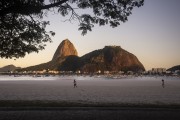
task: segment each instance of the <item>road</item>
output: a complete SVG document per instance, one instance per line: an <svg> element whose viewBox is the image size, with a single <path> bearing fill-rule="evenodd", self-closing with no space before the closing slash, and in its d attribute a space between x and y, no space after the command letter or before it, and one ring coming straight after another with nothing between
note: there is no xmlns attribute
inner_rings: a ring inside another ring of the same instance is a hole
<svg viewBox="0 0 180 120"><path fill-rule="evenodd" d="M180 109L166 108L132 108L124 107L126 108L120 107L112 107L114 108L108 107L62 107L60 108L0 108L0 120L180 120Z"/></svg>

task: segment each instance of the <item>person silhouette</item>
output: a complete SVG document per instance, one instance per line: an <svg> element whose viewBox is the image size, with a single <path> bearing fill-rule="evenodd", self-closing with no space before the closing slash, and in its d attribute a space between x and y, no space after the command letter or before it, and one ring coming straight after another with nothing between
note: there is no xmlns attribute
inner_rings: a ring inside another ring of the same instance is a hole
<svg viewBox="0 0 180 120"><path fill-rule="evenodd" d="M162 79L162 86L164 89L165 86L164 79Z"/></svg>
<svg viewBox="0 0 180 120"><path fill-rule="evenodd" d="M74 88L77 87L77 83L75 79L74 80L73 84L74 82Z"/></svg>

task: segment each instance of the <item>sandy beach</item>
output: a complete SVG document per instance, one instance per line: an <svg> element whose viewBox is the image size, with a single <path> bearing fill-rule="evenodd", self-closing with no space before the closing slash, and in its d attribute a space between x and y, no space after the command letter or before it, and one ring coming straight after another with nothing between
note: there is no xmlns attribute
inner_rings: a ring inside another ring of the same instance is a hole
<svg viewBox="0 0 180 120"><path fill-rule="evenodd" d="M97 103L125 104L161 104L163 105L180 104L180 78L176 77L164 77L165 83L165 88L162 87L162 80L161 82L162 77L131 77L119 79L110 79L102 77L76 76L62 76L60 77L42 77L38 78L22 77L15 78L3 77L0 78L0 101L14 100L35 101L33 100L48 101L59 101L85 103ZM76 79L78 88L73 88L73 80Z"/></svg>
<svg viewBox="0 0 180 120"><path fill-rule="evenodd" d="M37 77L23 76L19 77L7 76L0 76L0 120L10 120L8 119L17 120L23 119L28 120L60 120L58 119L67 120L72 120L76 119L87 120L101 119L106 120L145 120L161 120L159 119L168 120L179 120L180 116L180 77L135 77L117 78L115 79L102 76L96 76L92 77L86 76L67 76L45 77ZM76 79L78 88L73 88L73 80ZM162 79L166 80L165 81L165 88L162 87Z"/></svg>

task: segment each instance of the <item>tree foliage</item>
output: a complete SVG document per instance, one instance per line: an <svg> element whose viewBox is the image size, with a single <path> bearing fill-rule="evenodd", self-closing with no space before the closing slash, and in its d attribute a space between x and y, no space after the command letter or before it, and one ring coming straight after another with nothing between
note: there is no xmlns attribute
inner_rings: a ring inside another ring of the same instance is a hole
<svg viewBox="0 0 180 120"><path fill-rule="evenodd" d="M17 57L15 58L21 57L25 57L26 53L37 52L45 48L46 42L51 42L51 36L56 34L52 31L46 31L46 26L49 25L49 21L43 20L43 17L49 12L56 12L65 17L68 17L69 21L75 20L79 20L79 30L81 30L84 36L89 30L90 32L96 23L100 26L109 24L112 27L117 27L121 22L125 22L128 20L128 16L132 13L132 9L135 7L139 7L144 4L144 0L1 0L0 3L0 56L7 58ZM82 14L78 13L79 9L85 13L86 14ZM92 12L90 13L85 11L87 10Z"/></svg>

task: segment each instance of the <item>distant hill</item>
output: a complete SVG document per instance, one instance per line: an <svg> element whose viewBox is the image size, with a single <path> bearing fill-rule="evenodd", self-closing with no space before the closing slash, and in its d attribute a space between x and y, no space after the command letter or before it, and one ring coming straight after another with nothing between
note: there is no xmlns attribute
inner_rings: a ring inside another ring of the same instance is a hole
<svg viewBox="0 0 180 120"><path fill-rule="evenodd" d="M94 71L94 72L98 70L105 71L133 71L135 72L140 71L144 71L145 69L141 62L138 60L136 56L123 49L119 46L106 46L102 49L98 50L96 50L81 57L82 66L81 67L82 70L90 72L90 71Z"/></svg>
<svg viewBox="0 0 180 120"><path fill-rule="evenodd" d="M51 70L59 70L59 68L63 62L64 61L68 58L66 57L73 55L73 56L77 56L78 54L76 49L72 43L67 39L66 39L62 41L56 50L53 56L52 60L46 63L43 63L38 65L32 66L26 68L20 69L23 71L30 71L45 70L43 69L48 70L48 69Z"/></svg>
<svg viewBox="0 0 180 120"><path fill-rule="evenodd" d="M107 46L102 49L96 50L89 53L81 57L74 56L70 56L63 62L59 68L59 70L79 70L87 72L97 72L98 70L105 71L135 71L133 72L143 71L145 70L143 65L142 64L137 58L137 57L130 53L118 46Z"/></svg>
<svg viewBox="0 0 180 120"><path fill-rule="evenodd" d="M176 65L178 66L174 66L166 70L169 71L173 71L173 72L177 70L180 70L180 65Z"/></svg>
<svg viewBox="0 0 180 120"><path fill-rule="evenodd" d="M15 69L20 69L20 67L17 67L13 65L9 65L5 66L1 68L0 67L0 72L7 72L17 70Z"/></svg>
<svg viewBox="0 0 180 120"><path fill-rule="evenodd" d="M58 69L62 62L66 60L66 57L63 57L52 61L46 62L48 63L44 63L37 65L31 66L24 68L20 69L20 71L35 71L48 70L48 69L51 70L58 70Z"/></svg>
<svg viewBox="0 0 180 120"><path fill-rule="evenodd" d="M136 56L123 49L119 46L106 46L102 49L96 50L86 54L84 56L80 57L76 56L78 55L77 51L72 43L67 39L61 42L56 51L51 61L41 64L34 66L28 67L21 70L28 70L26 71L35 70L41 70L48 69L52 70L69 71L73 71L80 70L88 72L97 72L98 70L105 71L133 71L137 72L140 71L144 71L145 69L141 62L140 62Z"/></svg>
<svg viewBox="0 0 180 120"><path fill-rule="evenodd" d="M63 58L71 55L78 56L78 53L76 49L72 43L67 39L66 39L62 41L58 47L55 53L54 52L54 57L53 55L52 61L56 61L60 59L58 58Z"/></svg>

